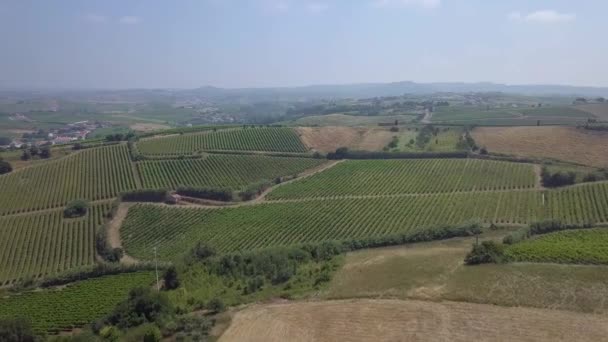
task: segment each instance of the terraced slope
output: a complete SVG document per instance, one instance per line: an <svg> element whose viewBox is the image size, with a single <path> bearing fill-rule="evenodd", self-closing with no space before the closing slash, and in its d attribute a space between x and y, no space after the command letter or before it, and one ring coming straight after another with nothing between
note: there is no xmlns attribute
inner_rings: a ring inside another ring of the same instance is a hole
<svg viewBox="0 0 608 342"><path fill-rule="evenodd" d="M290 128L249 128L245 129L240 129L222 130L215 132L207 132L196 134L191 134L144 140L137 143L138 150L145 155L175 155L190 154L198 151L215 150L254 151L283 152L306 152L307 148L303 144L294 130Z"/></svg>
<svg viewBox="0 0 608 342"><path fill-rule="evenodd" d="M216 209L185 209L144 205L137 205L131 208L121 229L122 242L127 254L143 259L152 258L152 246L158 246L161 258L168 260L175 258L187 251L200 240L212 245L222 252L229 252L274 246L333 240L345 240L383 236L394 233L411 231L437 225L460 224L475 218L487 222L523 224L539 219L543 216L540 193L532 191L514 191L510 192L458 193L439 195L409 196L389 198L373 198L295 201L291 202L277 202L251 206Z"/></svg>
<svg viewBox="0 0 608 342"><path fill-rule="evenodd" d="M0 217L0 285L6 285L18 279L29 278L37 278L67 270L74 267L93 264L95 260L95 229L103 223L105 214L109 211L111 202L105 202L93 206L85 217L72 219L65 219L61 209L22 215Z"/></svg>
<svg viewBox="0 0 608 342"><path fill-rule="evenodd" d="M598 182L578 185L566 188L549 191L546 192L546 200L549 211L548 216L568 224L599 223L604 223L608 222L608 182Z"/></svg>
<svg viewBox="0 0 608 342"><path fill-rule="evenodd" d="M268 199L285 199L342 196L355 195L385 195L431 193L442 193L458 191L475 191L525 189L534 188L536 180L533 165L472 159L419 159L417 160L349 160L321 173L277 188L269 194Z"/></svg>
<svg viewBox="0 0 608 342"><path fill-rule="evenodd" d="M115 145L113 146L88 149L61 159L0 176L0 187L2 194L0 198L0 215L52 208L62 206L75 199L101 200L117 196L120 192L135 189L136 185L126 145Z"/></svg>
<svg viewBox="0 0 608 342"><path fill-rule="evenodd" d="M137 163L137 167L142 179L143 186L149 188L175 188L179 186L208 187L226 187L234 189L239 189L249 184L265 180L271 180L277 177L297 174L326 162L320 159L259 156L211 155L204 159L149 161Z"/></svg>

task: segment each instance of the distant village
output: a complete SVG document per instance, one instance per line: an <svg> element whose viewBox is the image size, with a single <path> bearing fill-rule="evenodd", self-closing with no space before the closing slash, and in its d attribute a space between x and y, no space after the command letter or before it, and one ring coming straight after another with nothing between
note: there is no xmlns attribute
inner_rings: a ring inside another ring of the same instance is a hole
<svg viewBox="0 0 608 342"><path fill-rule="evenodd" d="M34 145L38 146L63 144L86 139L87 135L97 129L111 126L112 123L100 121L87 120L66 124L63 128L53 129L41 129L28 133L23 133L22 137L13 139L10 144L0 146L4 148L19 148L25 145ZM31 122L34 121L22 114L17 113L10 116L11 120Z"/></svg>

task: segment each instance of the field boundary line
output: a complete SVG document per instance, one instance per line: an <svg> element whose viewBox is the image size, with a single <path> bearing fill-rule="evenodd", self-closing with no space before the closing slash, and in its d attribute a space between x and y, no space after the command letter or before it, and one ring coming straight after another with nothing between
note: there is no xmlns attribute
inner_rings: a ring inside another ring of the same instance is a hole
<svg viewBox="0 0 608 342"><path fill-rule="evenodd" d="M58 206L44 209L36 210L27 210L23 212L10 214L0 215L0 219L5 218L15 217L48 212L54 211L65 208L65 205L60 205L62 206ZM87 202L91 205L101 204L115 200L118 197L110 197L112 198L101 199Z"/></svg>

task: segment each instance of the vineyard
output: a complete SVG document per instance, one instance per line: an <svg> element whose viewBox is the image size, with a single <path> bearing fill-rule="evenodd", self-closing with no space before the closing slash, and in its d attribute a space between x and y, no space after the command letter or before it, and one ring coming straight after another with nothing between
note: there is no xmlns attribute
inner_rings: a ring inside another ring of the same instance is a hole
<svg viewBox="0 0 608 342"><path fill-rule="evenodd" d="M573 230L562 231L544 235L509 246L504 253L510 260L517 261L546 262L557 263L600 264L608 264L608 228L595 228L597 229Z"/></svg>
<svg viewBox="0 0 608 342"><path fill-rule="evenodd" d="M63 210L55 210L27 215L8 216L0 218L0 286L9 284L15 280L27 278L37 278L47 275L51 275L75 267L92 264L95 260L94 233L96 228L104 222L104 214L109 211L110 201L92 206L89 213L86 217L74 219L63 219Z"/></svg>
<svg viewBox="0 0 608 342"><path fill-rule="evenodd" d="M548 191L546 193L546 198L549 210L548 216L567 224L598 223L604 223L608 222L608 182L599 182L573 186L563 189Z"/></svg>
<svg viewBox="0 0 608 342"><path fill-rule="evenodd" d="M271 180L277 177L297 174L305 170L322 164L324 160L319 159L258 156L211 155L204 159L171 160L157 161L147 161L137 163L137 167L142 179L143 186L149 188L175 188L179 186L208 187L226 187L234 189L239 189L249 184L265 180Z"/></svg>
<svg viewBox="0 0 608 342"><path fill-rule="evenodd" d="M413 193L438 193L460 191L487 190L528 189L535 187L535 177L532 165L505 162L470 159L420 159L416 160L351 160L341 163L326 171L284 186L279 187L269 194L268 199L282 199L324 197L354 195L387 195Z"/></svg>
<svg viewBox="0 0 608 342"><path fill-rule="evenodd" d="M152 272L136 272L109 276L81 281L60 290L48 290L28 292L3 298L0 298L0 319L23 317L31 322L35 331L54 333L64 330L85 325L111 312L118 303L127 298L128 292L133 288L139 286L147 286L152 284L154 277Z"/></svg>
<svg viewBox="0 0 608 342"><path fill-rule="evenodd" d="M241 129L220 130L215 132L207 132L196 134L189 134L144 140L137 143L137 147L140 153L147 155L171 155L190 154L198 151L215 150L254 151L283 152L306 152L307 150L294 130L290 128L245 128Z"/></svg>
<svg viewBox="0 0 608 342"><path fill-rule="evenodd" d="M138 258L147 259L152 258L152 248L158 246L161 259L169 260L174 259L188 250L199 241L205 241L222 252L254 249L272 246L346 239L377 237L438 225L459 224L476 218L484 222L523 224L543 218L540 193L532 191L514 191L512 192L456 193L448 194L354 199L350 198L288 202L278 202L233 208L211 209L181 209L139 204L131 208L121 229L123 244L128 254Z"/></svg>
<svg viewBox="0 0 608 342"><path fill-rule="evenodd" d="M0 215L52 208L64 205L71 200L80 198L92 200L108 199L117 196L119 192L135 189L136 185L126 145L113 145L115 146L97 148L84 150L61 159L0 176L0 188L2 192L0 199Z"/></svg>

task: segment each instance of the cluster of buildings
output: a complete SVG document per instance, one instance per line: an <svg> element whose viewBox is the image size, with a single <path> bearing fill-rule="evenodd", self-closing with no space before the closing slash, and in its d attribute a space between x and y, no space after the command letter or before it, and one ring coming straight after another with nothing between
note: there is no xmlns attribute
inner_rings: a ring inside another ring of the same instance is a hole
<svg viewBox="0 0 608 342"><path fill-rule="evenodd" d="M21 138L12 140L11 145L1 146L5 148L10 148L12 147L19 148L23 145L49 145L64 144L80 140L84 140L87 136L89 134L96 129L110 126L111 123L87 120L68 124L64 127L57 129L51 129L47 131L39 130L36 132L28 133L24 133Z"/></svg>

